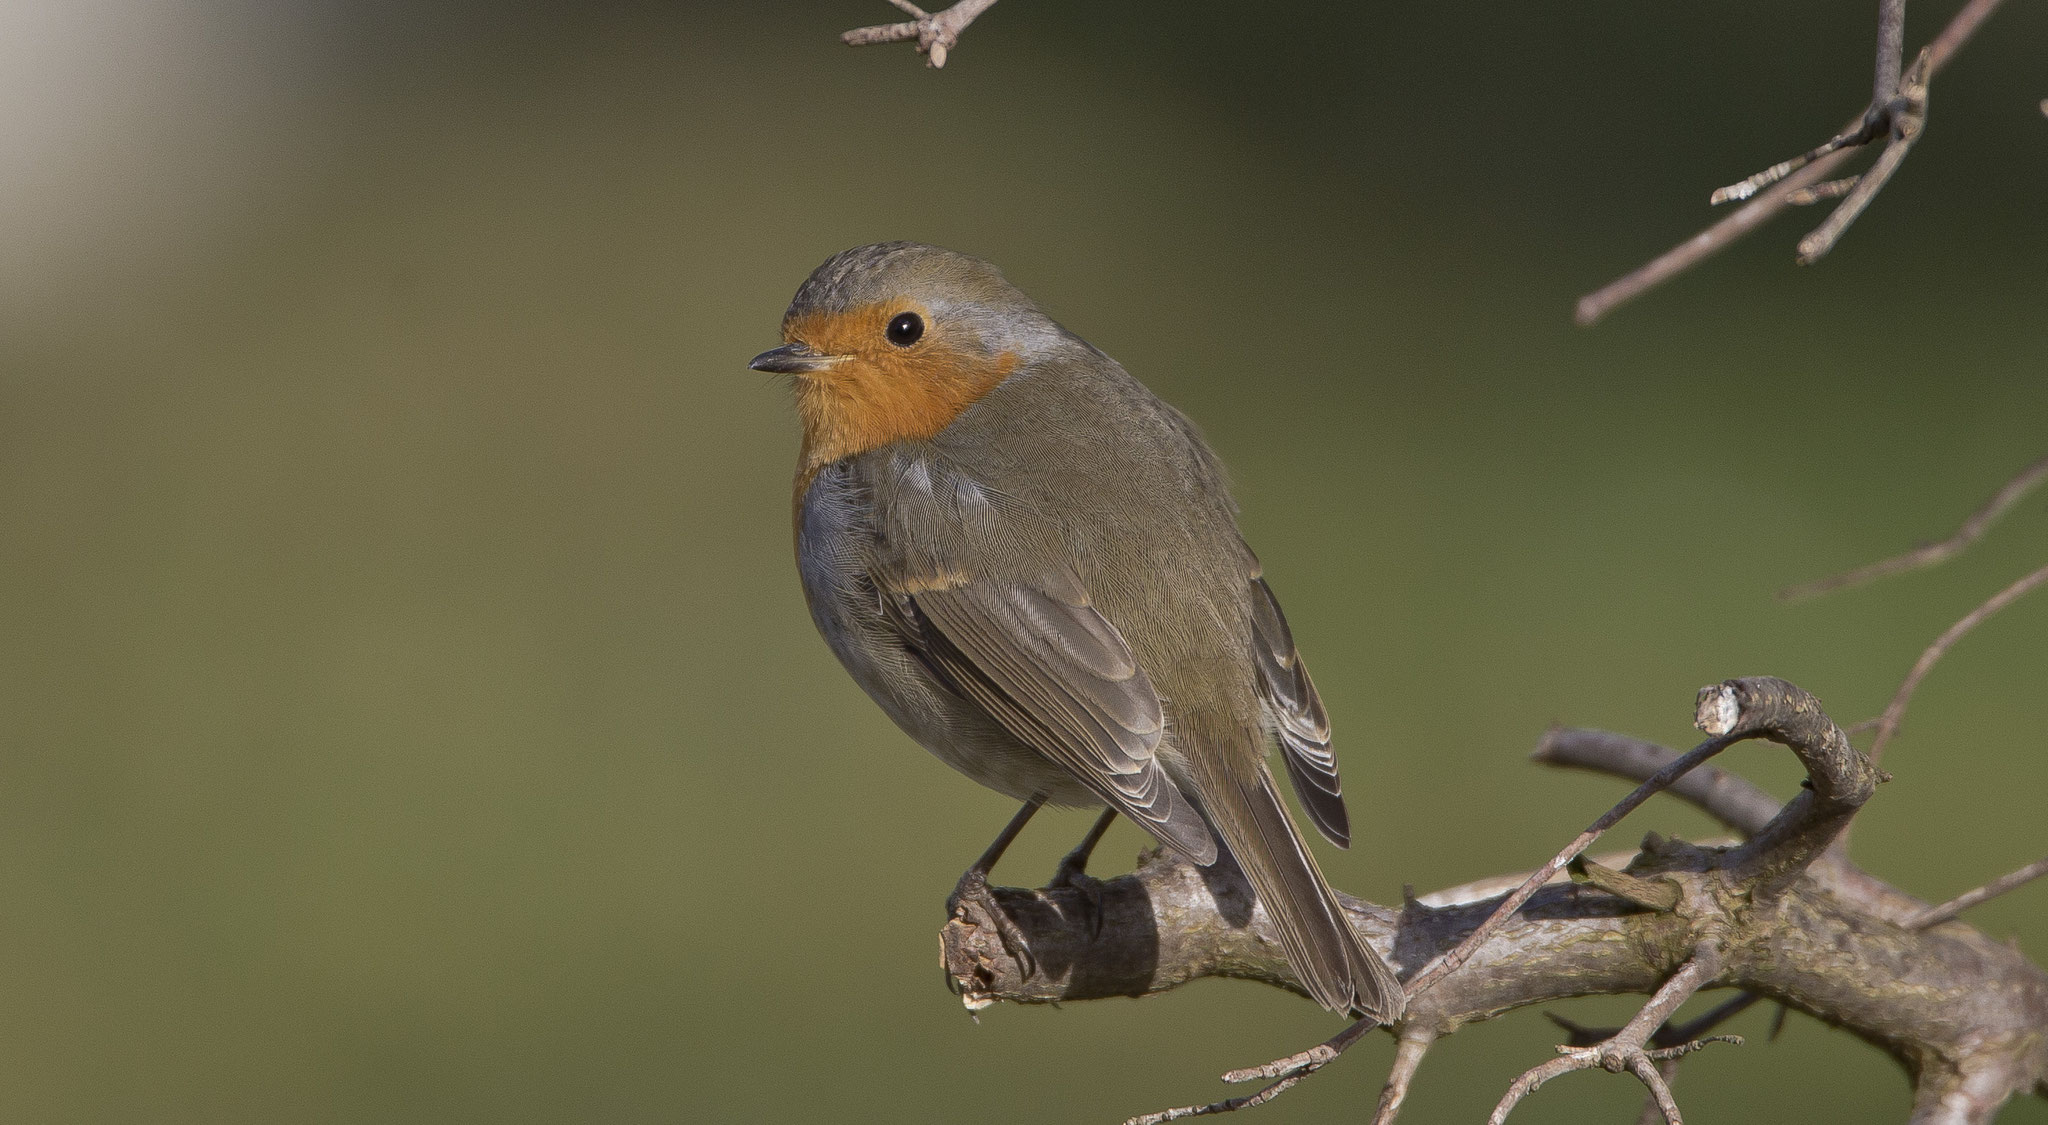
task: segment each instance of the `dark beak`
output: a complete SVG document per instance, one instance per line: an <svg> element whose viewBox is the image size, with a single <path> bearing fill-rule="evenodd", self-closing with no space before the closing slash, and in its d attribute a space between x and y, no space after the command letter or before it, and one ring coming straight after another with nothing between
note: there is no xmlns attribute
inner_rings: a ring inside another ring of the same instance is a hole
<svg viewBox="0 0 2048 1125"><path fill-rule="evenodd" d="M790 343L761 353L750 361L749 366L752 370L789 375L801 375L820 371L838 362L842 357L822 354L804 343Z"/></svg>

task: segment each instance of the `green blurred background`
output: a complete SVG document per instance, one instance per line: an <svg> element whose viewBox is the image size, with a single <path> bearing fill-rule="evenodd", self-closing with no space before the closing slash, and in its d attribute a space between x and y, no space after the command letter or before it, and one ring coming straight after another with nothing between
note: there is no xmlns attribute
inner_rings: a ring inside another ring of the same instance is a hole
<svg viewBox="0 0 2048 1125"><path fill-rule="evenodd" d="M1213 1076L1327 1036L1330 1017L1272 989L1210 981L1158 999L965 1014L940 983L934 937L951 882L1012 810L916 750L858 693L811 631L789 560L788 485L797 435L782 385L747 370L804 274L834 250L882 238L922 238L992 258L1051 311L1207 426L1336 719L1359 842L1322 858L1335 883L1378 900L1535 864L1620 794L1619 782L1541 772L1523 758L1550 722L1604 726L1685 745L1694 689L1732 674L1779 673L1816 692L1844 722L1875 713L1928 639L2048 552L2048 498L2034 496L1968 556L1940 570L1789 607L1771 591L1940 536L2048 443L2047 9L2012 3L1937 81L1928 138L1828 262L1794 268L1800 213L1587 332L1569 326L1571 300L1709 222L1707 190L1811 145L1861 106L1873 33L1871 3L1116 4L1005 0L934 73L905 46L847 51L837 32L895 16L880 0L779 6L81 2L0 9L0 887L0 1118L33 1122L1100 1121L1226 1093ZM1923 688L1855 841L1860 861L1935 900L2042 854L2048 597L2037 594L1962 643ZM1761 1008L1732 1025L1752 1042L1689 1060L1677 1086L1691 1121L1904 1120L1906 1083L1876 1051L1797 1015L1772 1045ZM1462 1033L1433 1052L1404 1121L1474 1122L1558 1034L1528 1011ZM1361 1121L1392 1051L1383 1036L1262 1112L1273 1122ZM1564 1079L1523 1105L1517 1122L1630 1120L1639 1089L1606 1075ZM998 879L1037 883L1087 820L1065 812L1035 824ZM1971 915L2041 956L2048 919L2038 887ZM1656 803L1615 835L1708 830L1689 809ZM1729 763L1789 795L1789 755L1748 746ZM1119 825L1097 870L1125 869L1142 840ZM1632 1009L1619 998L1558 1009L1593 1024ZM1914 44L1947 19L1949 3L1913 7ZM2004 1120L2048 1122L2037 1100Z"/></svg>

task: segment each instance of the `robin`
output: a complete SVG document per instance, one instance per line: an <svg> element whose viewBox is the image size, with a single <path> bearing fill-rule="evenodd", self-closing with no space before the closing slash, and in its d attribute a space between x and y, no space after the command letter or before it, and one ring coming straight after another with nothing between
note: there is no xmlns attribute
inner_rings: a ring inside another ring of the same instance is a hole
<svg viewBox="0 0 2048 1125"><path fill-rule="evenodd" d="M1276 743L1305 812L1331 842L1348 847L1349 827L1325 712L1258 561L1239 534L1222 467L1193 424L1096 348L1056 323L987 262L928 245L897 241L850 249L827 260L799 288L782 322L783 344L752 359L752 369L794 376L803 437L793 492L797 567L816 627L855 680L907 734L952 768L1024 805L955 892L987 896L987 871L1041 805L1107 807L1061 874L1076 876L1100 833L1121 813L1195 865L1235 862L1269 916L1301 985L1322 1006L1388 1023L1404 1011L1403 989L1350 925L1280 799L1267 757Z"/></svg>

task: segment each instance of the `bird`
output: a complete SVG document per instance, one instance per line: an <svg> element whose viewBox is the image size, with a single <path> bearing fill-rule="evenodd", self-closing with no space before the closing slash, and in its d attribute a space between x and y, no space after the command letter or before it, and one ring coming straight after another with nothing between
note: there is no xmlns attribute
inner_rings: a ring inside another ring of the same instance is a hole
<svg viewBox="0 0 2048 1125"><path fill-rule="evenodd" d="M966 777L1024 803L1000 836L962 877L955 895L987 896L987 873L1041 805L1103 808L1091 833L1060 867L1073 876L1116 815L1127 817L1176 855L1199 866L1235 865L1265 910L1302 990L1326 1009L1383 1024L1399 1019L1406 1003L1397 976L1350 924L1282 800L1268 762L1276 747L1306 815L1330 842L1348 848L1350 829L1326 713L1259 561L1240 534L1223 467L1194 424L1096 347L1059 325L985 260L916 242L879 242L830 256L800 285L780 325L783 343L751 359L751 369L791 376L802 435L791 505L798 571L813 623L853 679L911 739Z"/></svg>

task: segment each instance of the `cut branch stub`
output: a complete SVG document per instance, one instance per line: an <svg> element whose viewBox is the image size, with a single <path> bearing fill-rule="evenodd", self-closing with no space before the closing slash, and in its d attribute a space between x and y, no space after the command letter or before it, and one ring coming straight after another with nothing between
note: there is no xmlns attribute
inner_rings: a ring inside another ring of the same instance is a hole
<svg viewBox="0 0 2048 1125"><path fill-rule="evenodd" d="M1730 877L1759 894L1773 894L1821 855L1873 794L1884 775L1856 750L1811 694L1775 676L1729 680L1700 690L1695 722L1703 731L1728 737L1765 739L1790 747L1806 768L1809 786L1748 842L1729 856L1725 864Z"/></svg>

